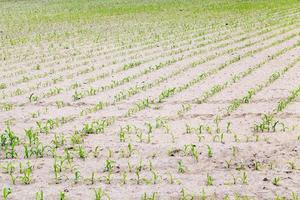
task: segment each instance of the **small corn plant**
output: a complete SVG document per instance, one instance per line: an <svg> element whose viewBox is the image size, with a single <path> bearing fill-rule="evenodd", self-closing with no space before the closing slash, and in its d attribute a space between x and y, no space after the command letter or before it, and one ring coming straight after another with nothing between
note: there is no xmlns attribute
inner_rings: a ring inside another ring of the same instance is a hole
<svg viewBox="0 0 300 200"><path fill-rule="evenodd" d="M207 173L206 185L208 186L212 186L213 184L213 178L208 174Z"/></svg>
<svg viewBox="0 0 300 200"><path fill-rule="evenodd" d="M211 146L207 145L208 155L209 158L211 158L213 154Z"/></svg>
<svg viewBox="0 0 300 200"><path fill-rule="evenodd" d="M95 200L102 200L105 196L107 199L111 199L108 193L103 190L102 188L97 188L99 189L94 189L95 196Z"/></svg>
<svg viewBox="0 0 300 200"><path fill-rule="evenodd" d="M279 177L275 177L272 181L272 184L276 186L279 186L280 178Z"/></svg>
<svg viewBox="0 0 300 200"><path fill-rule="evenodd" d="M65 200L65 193L64 192L60 192L59 195L59 200Z"/></svg>
<svg viewBox="0 0 300 200"><path fill-rule="evenodd" d="M158 199L157 194L157 192L155 192L151 194L148 196L146 192L142 195L141 200L157 200Z"/></svg>
<svg viewBox="0 0 300 200"><path fill-rule="evenodd" d="M9 188L4 187L2 192L3 194L3 199L6 200L8 199L8 197L12 192L13 191Z"/></svg>
<svg viewBox="0 0 300 200"><path fill-rule="evenodd" d="M41 192L36 192L35 199L36 200L44 200L44 195L43 191L39 191Z"/></svg>
<svg viewBox="0 0 300 200"><path fill-rule="evenodd" d="M185 173L186 170L182 162L182 160L179 160L178 163L178 172L181 173Z"/></svg>
<svg viewBox="0 0 300 200"><path fill-rule="evenodd" d="M31 183L32 181L32 169L33 168L29 167L23 170L23 174L20 178L22 183L27 185Z"/></svg>

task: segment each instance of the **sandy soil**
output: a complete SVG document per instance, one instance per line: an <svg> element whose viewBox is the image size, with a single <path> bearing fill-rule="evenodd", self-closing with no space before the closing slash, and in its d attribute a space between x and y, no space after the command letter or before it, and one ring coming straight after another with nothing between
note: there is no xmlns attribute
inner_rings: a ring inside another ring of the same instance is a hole
<svg viewBox="0 0 300 200"><path fill-rule="evenodd" d="M221 30L207 30L206 35L197 35L197 29L179 37L170 37L160 42L148 44L137 44L129 49L109 42L98 44L91 41L76 43L77 37L65 41L65 46L54 46L49 51L47 42L39 46L18 48L17 53L0 66L1 77L0 82L7 87L0 89L0 133L4 133L8 124L21 141L16 146L17 158L7 158L3 146L0 152L1 165L0 176L0 188L7 187L13 188L9 199L35 199L36 192L43 191L45 199L59 199L59 192L64 192L67 199L91 199L95 198L94 189L102 188L105 194L104 199L141 199L145 193L148 198L154 194L156 199L201 199L206 195L207 199L223 199L228 195L231 199L246 196L250 199L273 199L277 196L292 199L292 194L300 197L300 137L299 133L300 105L298 96L290 102L284 110L274 113L274 118L286 125L286 130L255 132L253 128L254 124L261 122L262 115L274 112L280 100L288 99L292 91L300 86L300 30L299 11L290 11L281 15L278 24L260 28L250 27L238 27ZM114 121L100 133L86 133L83 124L114 117ZM241 99L253 88L257 88L261 84L261 88L246 102L242 102L234 111L227 113L228 107L237 99ZM20 168L20 162L26 168L28 162L33 167L29 185L24 183L24 174ZM30 145L24 129L31 129L38 134L39 141ZM47 134L38 129L37 122L42 122L43 127L48 119L56 122ZM217 85L224 87L207 98L205 102L196 102ZM64 162L56 180L53 165ZM136 105L147 98L150 102L148 106L140 108ZM43 155L38 158L35 154L35 150L45 146ZM280 73L280 77L274 81L267 83L273 73ZM27 144L32 150L31 155L27 159L24 148ZM162 92L172 88L176 88L160 101ZM6 170L10 162L15 167L10 175ZM295 18L294 23L286 23L284 18ZM125 138L121 142L120 131L125 129ZM85 153L84 158L80 158L79 151L80 147ZM105 164L112 161L112 168L108 171ZM239 80L233 82L233 77L244 74ZM55 147L55 138L64 143ZM139 63L127 69L123 67L131 63ZM95 107L99 102L103 102L103 108ZM75 137L83 140L74 145ZM122 94L124 98L117 100L116 96ZM66 151L72 158L68 163ZM74 99L75 92L79 94L78 100ZM75 180L76 171L81 175ZM201 132L197 129L201 124L203 128ZM17 180L13 185L12 176ZM216 124L216 116L221 117ZM36 101L29 97L38 97ZM90 180L94 173L94 182ZM208 183L209 176L213 182ZM158 124L160 118L163 125ZM13 52L14 48L6 51ZM230 122L230 129L226 128Z"/></svg>

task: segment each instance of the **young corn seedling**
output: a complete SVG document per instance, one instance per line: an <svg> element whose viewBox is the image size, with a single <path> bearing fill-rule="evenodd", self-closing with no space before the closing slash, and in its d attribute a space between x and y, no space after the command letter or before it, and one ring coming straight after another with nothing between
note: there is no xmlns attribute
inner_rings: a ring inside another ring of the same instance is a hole
<svg viewBox="0 0 300 200"><path fill-rule="evenodd" d="M95 172L92 172L91 177L89 180L92 186L95 182Z"/></svg>
<svg viewBox="0 0 300 200"><path fill-rule="evenodd" d="M10 174L14 173L16 168L15 167L13 163L11 162L10 162L5 165L7 166L3 166L4 173Z"/></svg>
<svg viewBox="0 0 300 200"><path fill-rule="evenodd" d="M236 157L238 152L238 150L236 146L232 146L232 149L231 147L233 157Z"/></svg>
<svg viewBox="0 0 300 200"><path fill-rule="evenodd" d="M0 111L8 111L13 109L14 105L10 103L0 103Z"/></svg>
<svg viewBox="0 0 300 200"><path fill-rule="evenodd" d="M186 171L186 170L181 160L179 160L178 163L178 172L181 173L185 173Z"/></svg>
<svg viewBox="0 0 300 200"><path fill-rule="evenodd" d="M272 181L272 184L276 186L279 186L280 178L279 177L275 177Z"/></svg>
<svg viewBox="0 0 300 200"><path fill-rule="evenodd" d="M97 189L98 190L94 189L95 196L95 200L102 200L105 195L105 193L103 189L101 188Z"/></svg>
<svg viewBox="0 0 300 200"><path fill-rule="evenodd" d="M205 139L205 136L201 133L196 133L196 137L197 136L199 142L200 142Z"/></svg>
<svg viewBox="0 0 300 200"><path fill-rule="evenodd" d="M248 184L248 177L245 171L244 171L241 176L242 185L243 184Z"/></svg>
<svg viewBox="0 0 300 200"><path fill-rule="evenodd" d="M160 128L165 127L163 126L167 123L166 120L160 117L157 117L155 120L155 128Z"/></svg>
<svg viewBox="0 0 300 200"><path fill-rule="evenodd" d="M266 115L266 114L262 117L262 121L259 123L254 125L254 132L268 132L273 131L271 132L276 132L276 127L280 124L281 124L280 122L275 120L274 117L274 115L270 114Z"/></svg>
<svg viewBox="0 0 300 200"><path fill-rule="evenodd" d="M112 158L113 157L113 153L112 149L108 148L108 158Z"/></svg>
<svg viewBox="0 0 300 200"><path fill-rule="evenodd" d="M274 199L277 200L286 200L286 197L282 196L280 196L277 194L276 194Z"/></svg>
<svg viewBox="0 0 300 200"><path fill-rule="evenodd" d="M210 159L213 155L212 148L208 145L207 144L208 156Z"/></svg>
<svg viewBox="0 0 300 200"><path fill-rule="evenodd" d="M59 183L60 177L60 172L62 171L61 166L58 165L56 159L55 160L55 161L53 165L53 170L55 178L55 182L58 183Z"/></svg>
<svg viewBox="0 0 300 200"><path fill-rule="evenodd" d="M207 198L206 192L205 191L203 187L201 191L199 198L200 196L200 200L206 200Z"/></svg>
<svg viewBox="0 0 300 200"><path fill-rule="evenodd" d="M132 68L138 66L142 64L142 62L138 61L134 62L128 64L124 64L123 66L123 69L124 71Z"/></svg>
<svg viewBox="0 0 300 200"><path fill-rule="evenodd" d="M85 148L83 146L79 146L78 149L78 154L81 159L85 159L87 156L87 154Z"/></svg>
<svg viewBox="0 0 300 200"><path fill-rule="evenodd" d="M131 172L132 172L132 166L129 160L127 163L128 171Z"/></svg>
<svg viewBox="0 0 300 200"><path fill-rule="evenodd" d="M134 150L130 142L127 146L128 157L131 157L133 153Z"/></svg>
<svg viewBox="0 0 300 200"><path fill-rule="evenodd" d="M43 191L39 191L41 192L36 192L35 199L36 200L44 200L44 195Z"/></svg>
<svg viewBox="0 0 300 200"><path fill-rule="evenodd" d="M212 186L213 184L213 178L208 174L207 173L206 185L208 186Z"/></svg>
<svg viewBox="0 0 300 200"><path fill-rule="evenodd" d="M151 123L150 122L146 122L145 124L147 128L147 133L150 134L153 132L153 127Z"/></svg>
<svg viewBox="0 0 300 200"><path fill-rule="evenodd" d="M3 148L4 148L5 156L5 158L15 158L17 157L17 153L15 149L15 148L19 143L19 139L12 130L8 127L3 131L5 132L0 135L0 147Z"/></svg>
<svg viewBox="0 0 300 200"><path fill-rule="evenodd" d="M31 154L36 156L36 158L43 158L45 153L46 147L47 146L45 146L40 142L38 143L32 147L31 148L30 153L31 151ZM54 148L55 150L55 147Z"/></svg>
<svg viewBox="0 0 300 200"><path fill-rule="evenodd" d="M235 142L238 143L240 142L240 139L239 139L237 134L234 133L233 135L234 139Z"/></svg>
<svg viewBox="0 0 300 200"><path fill-rule="evenodd" d="M237 184L237 178L232 174L231 173L232 179L232 183L228 183L230 184L235 185Z"/></svg>
<svg viewBox="0 0 300 200"><path fill-rule="evenodd" d="M9 174L10 178L12 184L15 185L16 183L16 178L13 174Z"/></svg>
<svg viewBox="0 0 300 200"><path fill-rule="evenodd" d="M135 172L135 173L137 177L137 184L140 184L141 178L140 179L140 175L142 168L141 164L140 166L137 166Z"/></svg>
<svg viewBox="0 0 300 200"><path fill-rule="evenodd" d="M161 93L159 96L158 101L158 103L160 103L165 99L169 97L175 93L176 88L174 87L175 88L170 88L166 90L165 90L162 92Z"/></svg>
<svg viewBox="0 0 300 200"><path fill-rule="evenodd" d="M269 164L268 162L269 169L272 170L274 169L274 164L275 163L271 162Z"/></svg>
<svg viewBox="0 0 300 200"><path fill-rule="evenodd" d="M292 198L290 199L294 200L298 200L299 199L297 194L294 192L291 193Z"/></svg>
<svg viewBox="0 0 300 200"><path fill-rule="evenodd" d="M198 162L199 160L199 155L197 150L195 146L193 144L191 147L191 152L194 159Z"/></svg>
<svg viewBox="0 0 300 200"><path fill-rule="evenodd" d="M53 138L51 142L55 147L56 148L58 148L64 146L64 145L66 142L66 140L63 134L59 135L58 135L55 133Z"/></svg>
<svg viewBox="0 0 300 200"><path fill-rule="evenodd" d="M226 131L226 133L231 133L232 131L232 123L231 122L227 122Z"/></svg>
<svg viewBox="0 0 300 200"><path fill-rule="evenodd" d="M254 162L253 160L254 168L254 169L258 171L259 169L260 171L261 166L260 162L255 160Z"/></svg>
<svg viewBox="0 0 300 200"><path fill-rule="evenodd" d="M38 97L33 94L35 93L30 94L30 96L28 98L31 103L33 102L37 102L38 101Z"/></svg>
<svg viewBox="0 0 300 200"><path fill-rule="evenodd" d="M106 181L107 184L111 184L111 181L112 173L110 170L105 177L104 177Z"/></svg>
<svg viewBox="0 0 300 200"><path fill-rule="evenodd" d="M143 135L142 131L138 130L136 134L138 141L138 142L142 143L143 141Z"/></svg>
<svg viewBox="0 0 300 200"><path fill-rule="evenodd" d="M90 88L89 90L88 88L87 95L92 96L96 95L97 94L97 90L94 88Z"/></svg>
<svg viewBox="0 0 300 200"><path fill-rule="evenodd" d="M119 130L119 136L120 142L125 142L125 137L126 133L124 129L121 128L120 132Z"/></svg>
<svg viewBox="0 0 300 200"><path fill-rule="evenodd" d="M7 87L5 83L0 83L0 90L6 89Z"/></svg>
<svg viewBox="0 0 300 200"><path fill-rule="evenodd" d="M75 92L72 97L73 97L73 100L76 101L82 99L84 96L85 95L81 92L75 91Z"/></svg>
<svg viewBox="0 0 300 200"><path fill-rule="evenodd" d="M195 197L193 195L189 194L185 191L186 190L182 188L180 192L179 200L193 200Z"/></svg>
<svg viewBox="0 0 300 200"><path fill-rule="evenodd" d="M228 169L231 167L232 160L225 160L227 170Z"/></svg>
<svg viewBox="0 0 300 200"><path fill-rule="evenodd" d="M185 127L186 125L186 129L185 133L187 134L191 134L193 131L193 129L190 125L186 124Z"/></svg>
<svg viewBox="0 0 300 200"><path fill-rule="evenodd" d="M74 182L76 185L79 181L81 177L80 172L79 170L75 170L74 175Z"/></svg>
<svg viewBox="0 0 300 200"><path fill-rule="evenodd" d="M12 190L9 188L4 187L2 192L3 198L4 200L8 200L9 195L12 193Z"/></svg>
<svg viewBox="0 0 300 200"><path fill-rule="evenodd" d="M156 171L152 170L151 169L152 176L153 184L156 184L158 180L158 175Z"/></svg>
<svg viewBox="0 0 300 200"><path fill-rule="evenodd" d="M34 144L38 143L39 139L37 131L36 133L32 128L30 129L25 129L25 135L27 136L28 140L30 146Z"/></svg>
<svg viewBox="0 0 300 200"><path fill-rule="evenodd" d="M154 102L151 99L147 98L146 99L138 101L134 106L135 107L130 108L127 113L126 115L127 117L131 116L135 113L145 109L146 108L150 107L151 102Z"/></svg>
<svg viewBox="0 0 300 200"><path fill-rule="evenodd" d="M101 147L98 146L97 145L93 151L93 156L94 158L98 158L100 153L100 149L99 148Z"/></svg>
<svg viewBox="0 0 300 200"><path fill-rule="evenodd" d="M122 178L121 183L125 185L127 181L127 176L128 178L126 171L125 171L121 173L121 180Z"/></svg>
<svg viewBox="0 0 300 200"><path fill-rule="evenodd" d="M56 101L55 103L58 109L63 108L65 105L66 104L62 101Z"/></svg>
<svg viewBox="0 0 300 200"><path fill-rule="evenodd" d="M70 141L71 139L71 144L75 145L76 144L82 144L84 142L83 135L78 133L75 133L71 136Z"/></svg>
<svg viewBox="0 0 300 200"><path fill-rule="evenodd" d="M291 170L293 170L297 169L296 165L294 161L289 161L288 164Z"/></svg>
<svg viewBox="0 0 300 200"><path fill-rule="evenodd" d="M197 128L198 135L199 133L200 135L203 134L203 130L205 129L204 125L199 125Z"/></svg>
<svg viewBox="0 0 300 200"><path fill-rule="evenodd" d="M236 170L241 171L241 170L245 170L245 166L244 163L238 163L236 169Z"/></svg>
<svg viewBox="0 0 300 200"><path fill-rule="evenodd" d="M168 173L168 183L170 184L174 184L174 179L171 173Z"/></svg>
<svg viewBox="0 0 300 200"><path fill-rule="evenodd" d="M65 192L60 192L59 195L59 200L65 200Z"/></svg>
<svg viewBox="0 0 300 200"><path fill-rule="evenodd" d="M77 83L72 84L71 87L72 89L76 89L80 87L81 85L82 84L75 82Z"/></svg>
<svg viewBox="0 0 300 200"><path fill-rule="evenodd" d="M214 120L215 125L216 129L216 133L218 133L218 135L221 131L220 124L221 119L220 116L216 116Z"/></svg>
<svg viewBox="0 0 300 200"><path fill-rule="evenodd" d="M23 175L19 178L21 178L21 181L22 183L27 185L31 183L32 181L32 167L29 167L24 170L23 171Z"/></svg>
<svg viewBox="0 0 300 200"><path fill-rule="evenodd" d="M104 172L112 172L114 167L115 161L114 161L107 159L105 162Z"/></svg>
<svg viewBox="0 0 300 200"><path fill-rule="evenodd" d="M157 192L155 192L148 196L146 192L142 195L141 200L157 200L158 199L157 194Z"/></svg>
<svg viewBox="0 0 300 200"><path fill-rule="evenodd" d="M178 111L177 112L178 115L182 117L184 114L185 113L189 111L190 109L191 111L191 105L189 104L182 104L181 107L182 108Z"/></svg>
<svg viewBox="0 0 300 200"><path fill-rule="evenodd" d="M206 129L207 133L211 135L212 133L212 128L209 126L207 126Z"/></svg>
<svg viewBox="0 0 300 200"><path fill-rule="evenodd" d="M300 86L298 87L292 91L291 92L290 96L286 99L280 101L277 106L277 112L280 112L284 110L287 106L287 105L293 101L299 96L300 92Z"/></svg>
<svg viewBox="0 0 300 200"><path fill-rule="evenodd" d="M147 136L147 143L150 144L151 143L151 139L152 139L151 133L148 133Z"/></svg>

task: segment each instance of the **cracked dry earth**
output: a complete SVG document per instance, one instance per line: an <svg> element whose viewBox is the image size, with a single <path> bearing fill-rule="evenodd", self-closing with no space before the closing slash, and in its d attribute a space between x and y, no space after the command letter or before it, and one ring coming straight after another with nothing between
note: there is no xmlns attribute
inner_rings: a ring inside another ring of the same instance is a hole
<svg viewBox="0 0 300 200"><path fill-rule="evenodd" d="M202 35L203 28L195 29L169 36L159 41L148 43L141 41L133 43L130 47L107 41L96 43L87 39L80 42L78 38L69 38L59 46L43 40L40 45L12 47L5 50L8 59L1 62L0 75L0 101L1 159L0 186L13 189L9 199L33 199L42 192L46 199L58 199L61 191L69 199L94 199L95 191L103 192L103 199L193 199L225 199L229 197L239 199L273 199L283 197L294 199L300 195L300 130L299 126L300 112L300 7L273 11L272 20L267 16L261 16L261 22L247 19L248 26L225 26L215 29L207 28ZM15 138L8 137L10 132ZM14 139L19 141L12 145Z"/></svg>

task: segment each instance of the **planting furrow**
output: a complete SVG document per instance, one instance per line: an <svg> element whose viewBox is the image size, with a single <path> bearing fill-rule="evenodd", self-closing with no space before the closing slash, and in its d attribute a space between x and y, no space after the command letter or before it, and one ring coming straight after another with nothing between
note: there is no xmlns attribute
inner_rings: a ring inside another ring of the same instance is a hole
<svg viewBox="0 0 300 200"><path fill-rule="evenodd" d="M272 13L274 18L275 16L279 15L280 16L281 14L285 12L285 13L287 12L291 14L293 12L291 11L296 11L296 12L299 10L295 9L286 9L288 10L284 10L276 11L275 15L274 13ZM82 48L86 49L87 48L82 46L80 47L80 46L76 40L76 46L81 48ZM15 51L14 49L13 51L14 55L20 55L20 53ZM176 35L168 33L167 35L170 35L175 37L176 39ZM75 41L70 41L67 43L75 43ZM87 41L83 41L85 42L82 42L82 44L86 44ZM5 63L8 64L13 64L11 63ZM108 46L102 45L106 47ZM81 38L78 39L82 40ZM259 20L261 18L260 16ZM170 38L166 39L169 40L169 39ZM32 55L32 54L33 53L29 54ZM268 16L267 14L267 16L266 19ZM144 40L147 41L149 40ZM32 58L35 59L37 58ZM131 41L130 43L132 43ZM113 51L112 49L111 51ZM28 57L27 59L29 59Z"/></svg>
<svg viewBox="0 0 300 200"><path fill-rule="evenodd" d="M163 98L161 98L161 93L157 96L150 98L151 97L138 101L137 101L136 105L128 109L125 109L124 112L120 112L120 106L118 111L114 113L115 112L108 111L105 109L101 110L98 115L96 113L92 115L90 114L88 118L94 118L101 113L103 114L106 113L115 116L119 116L122 118L123 116L134 115L134 114L143 110L148 107L154 103L157 103L164 99L166 99L171 96L175 94L174 93L168 96L163 96ZM257 48L246 52L243 56L239 56L240 58L247 57L264 50L273 47L274 45L282 43L291 39L292 38L297 36L297 34L291 34L280 40L274 36L275 37L275 41L269 41L270 43ZM211 69L205 72L198 74L197 78L192 81L193 85L208 77L212 75L217 73L224 68L231 65L232 64L232 60L231 62L226 62L222 64L222 63L217 67ZM176 93L179 93L187 89L186 85L192 86L189 80L189 82L180 84L182 85L177 87ZM235 57L233 60L236 62L238 61ZM72 118L72 122L75 117L75 116L69 118ZM63 118L68 119L68 116ZM142 103L141 107L138 106ZM61 127L63 130L64 125ZM110 117L106 115L102 115L108 117ZM85 120L87 120L86 116L85 118L84 116ZM74 123L75 127L77 126ZM159 79L157 80L161 80L163 79ZM137 99L139 99L138 96ZM95 115L95 117L92 116ZM125 104L126 106L126 101ZM146 103L145 105L143 104Z"/></svg>
<svg viewBox="0 0 300 200"><path fill-rule="evenodd" d="M27 79L31 80L29 79L31 78L26 77L26 81L29 81ZM38 63L37 65L39 65ZM43 68L44 68L44 67L43 66ZM52 73L53 73L53 72L52 71ZM22 81L22 80L21 79L21 81Z"/></svg>
<svg viewBox="0 0 300 200"><path fill-rule="evenodd" d="M36 65L41 65L40 61L39 63L33 64ZM12 68L11 64L10 66L10 70ZM81 49L85 49L87 48L83 48ZM26 60L28 60L27 58ZM297 12L296 13L297 15ZM294 14L295 14L295 13L294 12ZM289 15L290 15L290 14L289 13ZM155 47L155 46L154 45L154 47ZM147 47L146 46L146 48L147 48ZM141 50L141 49L140 48L140 50ZM65 57L65 56L64 55L64 57ZM115 56L114 55L114 57L115 57ZM43 59L44 59L44 58L43 57ZM23 65L24 65L24 64L23 63ZM31 64L31 66L32 66L32 65Z"/></svg>
<svg viewBox="0 0 300 200"><path fill-rule="evenodd" d="M154 82L155 84L154 84L152 83L148 86L154 87L155 85L156 84L158 84L163 81L165 80L160 78L156 80L156 83ZM173 73L172 77L173 76L180 74L178 73L185 70L188 68L184 68L186 69L182 69L178 71L178 69L176 73ZM193 63L189 66L187 67L195 67L195 63ZM229 52L225 51L224 54L225 52L225 54ZM203 62L205 62L205 60L200 61ZM213 56L212 59L216 57L214 56ZM245 45L246 48L248 45ZM232 52L232 50L228 51L231 52ZM147 89L146 86L145 89ZM216 56L218 56L217 54Z"/></svg>
<svg viewBox="0 0 300 200"><path fill-rule="evenodd" d="M219 45L221 47L226 45L224 44L229 44L230 42L227 43ZM268 31L268 28L266 31L262 31L260 32L261 34ZM245 37L241 37L242 39L241 40L245 40L246 38ZM172 63L172 60L165 62L167 63L171 61ZM236 42L240 40L238 40L234 41ZM191 55L195 54L194 52L193 54L189 54ZM181 56L180 59L183 59ZM150 69L153 67L148 68ZM254 33L253 35L255 35ZM161 62L160 64L162 64ZM131 72L130 70L129 72ZM201 54L201 51L200 52ZM122 72L122 69L121 70ZM142 73L143 75L143 72Z"/></svg>
<svg viewBox="0 0 300 200"><path fill-rule="evenodd" d="M299 77L299 73L294 73L299 70L300 56L294 58L292 55L291 60L291 61L284 67L280 67L285 63L282 60L281 65L276 64L281 68L275 71L271 68L268 73L264 72L269 75L265 79L253 82L253 78L249 77L248 81L246 83L248 84L246 88L248 88L246 95L240 95L239 88L235 88L236 93L231 89L224 91L231 95L222 94L232 100L234 95L234 100L224 103L217 104L217 108L214 108L215 112L211 116L218 116L218 123L221 124L223 120L230 121L237 121L236 117L245 119L239 120L238 124L232 124L236 130L238 126L240 131L243 126L242 131L249 131L249 121L253 120L253 114L244 114L247 113L253 113L253 108L248 112L243 109L240 111L236 110L245 104L253 106L252 102L254 98L264 91L270 91L270 86L275 84L278 82L286 81L285 78L286 74L290 74L293 73L293 76ZM271 131L274 124L280 126L286 127L277 121L275 121L274 116L279 107L277 107L277 110L272 111L275 113L268 115L263 115L261 124L256 124L255 128L257 131L262 130L262 132L266 130ZM265 110L270 107L272 101L268 100L268 105L264 104L265 107L258 106L258 109ZM296 49L293 55L297 55L298 49ZM265 124L265 120L270 120L269 124ZM212 117L206 120L210 121L215 118ZM299 46L299 41L294 45ZM245 85L243 83L243 89L245 89ZM274 98L275 94L270 97ZM252 84L256 84L253 88ZM281 101L278 105L282 105ZM214 98L220 98L219 96ZM208 101L209 104L212 101ZM237 96L241 96L237 98ZM253 128L253 126L250 127Z"/></svg>
<svg viewBox="0 0 300 200"><path fill-rule="evenodd" d="M199 110L203 110L205 113L205 103L211 104L213 102L208 100L222 92L221 96L226 97L221 101L225 102L227 99L229 100L234 98L235 94L231 91L231 87L237 89L234 85L240 85L245 88L245 85L240 83L240 81L244 83L244 79L248 79L249 83L254 83L254 78L263 72L263 75L272 74L274 68L280 67L284 60L287 59L285 54L292 55L288 57L288 58L292 59L295 54L299 51L299 47L300 43L294 39L294 43L291 41L287 44L280 45L286 48L279 49L277 52L270 54L266 54L265 58L260 62L256 64L254 61L243 61L243 63L236 63L234 68L229 69L221 74L215 76L207 80L202 84L197 87L194 87L186 91L179 95L176 95L167 102L161 104L159 111L163 113L169 113L168 111L173 111L169 114L173 114L169 118L173 120L175 119L184 117L186 113L192 113L191 115L195 117L199 114ZM190 105L188 109L184 110L184 108L180 107L182 105ZM268 72L265 68L271 65L274 67L268 69ZM195 105L191 105L195 103L200 104L204 104L203 106ZM254 60L259 60L256 56ZM179 115L174 117L174 113ZM212 101L216 104L219 102ZM166 108L162 107L166 104ZM175 100L180 99L180 102ZM177 112L172 112L177 109ZM168 119L168 116L163 117ZM261 75L259 79L263 78ZM200 96L198 95L200 90ZM151 117L151 113L148 113ZM218 106L219 110L221 108ZM287 46L291 44L293 45Z"/></svg>

